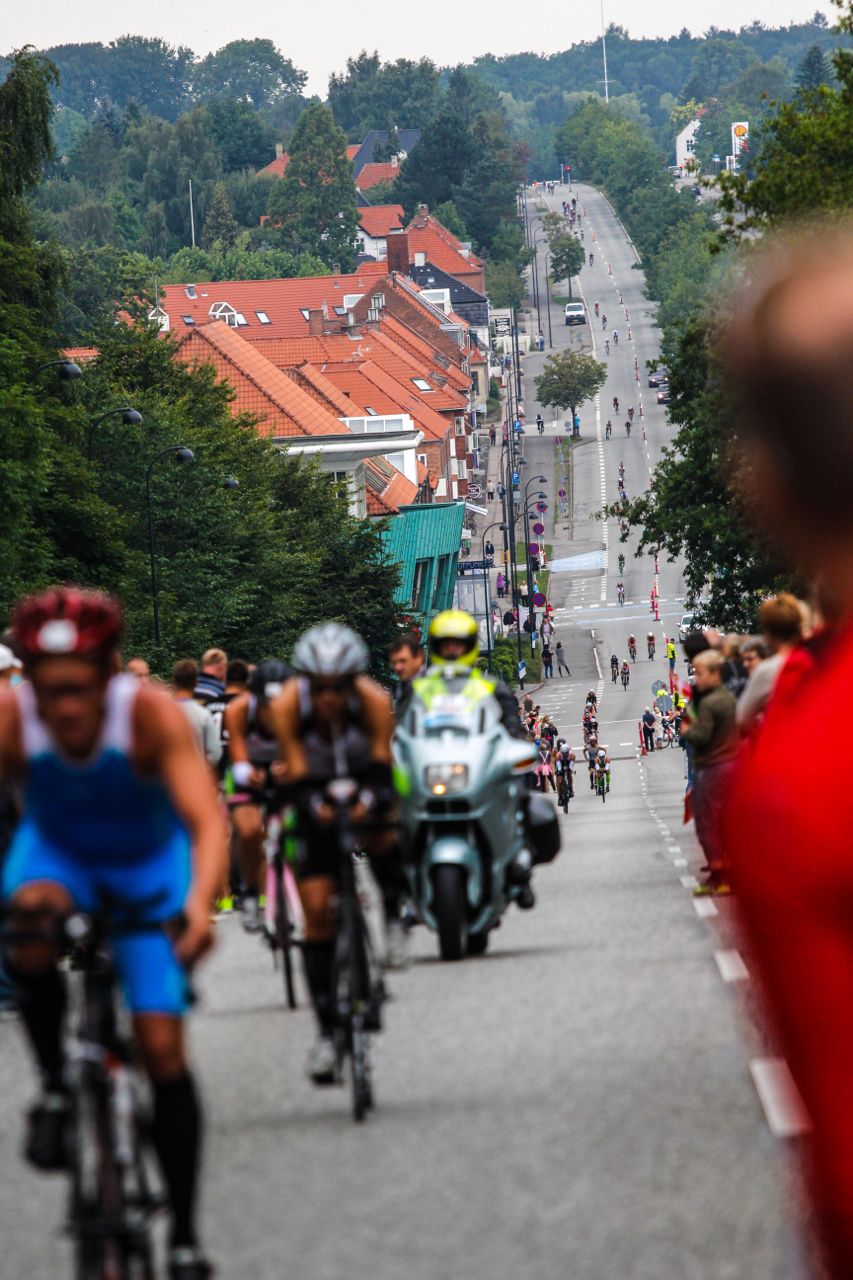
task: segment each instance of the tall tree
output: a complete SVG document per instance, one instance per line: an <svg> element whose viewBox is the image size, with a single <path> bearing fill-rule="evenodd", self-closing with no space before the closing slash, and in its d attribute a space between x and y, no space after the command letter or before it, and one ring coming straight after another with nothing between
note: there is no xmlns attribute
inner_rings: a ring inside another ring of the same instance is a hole
<svg viewBox="0 0 853 1280"><path fill-rule="evenodd" d="M412 216L420 202L424 202L433 207L455 198L470 168L476 161L472 140L462 115L447 105L425 129L418 144L402 165L396 188L397 197L404 206L408 216Z"/></svg>
<svg viewBox="0 0 853 1280"><path fill-rule="evenodd" d="M225 183L220 181L216 183L204 217L202 244L203 249L226 249L234 246L238 227L233 214Z"/></svg>
<svg viewBox="0 0 853 1280"><path fill-rule="evenodd" d="M798 65L795 77L795 81L799 90L806 93L816 90L830 81L832 73L829 61L825 54L819 45L815 44L811 47Z"/></svg>
<svg viewBox="0 0 853 1280"><path fill-rule="evenodd" d="M279 51L270 39L236 39L200 61L195 75L196 97L202 100L212 97L232 97L249 104L256 110L272 110L288 98L299 97L308 76Z"/></svg>
<svg viewBox="0 0 853 1280"><path fill-rule="evenodd" d="M542 374L535 378L537 400L544 406L552 406L563 410L569 407L574 417L578 408L597 394L606 379L607 367L588 354L571 351L564 351L548 357Z"/></svg>
<svg viewBox="0 0 853 1280"><path fill-rule="evenodd" d="M358 214L352 165L346 154L346 136L335 123L331 111L318 102L306 108L299 120L289 147L289 164L272 200L270 211L272 222L278 225L282 245L294 252L306 251L319 257L331 267L349 271L354 267L356 258Z"/></svg>

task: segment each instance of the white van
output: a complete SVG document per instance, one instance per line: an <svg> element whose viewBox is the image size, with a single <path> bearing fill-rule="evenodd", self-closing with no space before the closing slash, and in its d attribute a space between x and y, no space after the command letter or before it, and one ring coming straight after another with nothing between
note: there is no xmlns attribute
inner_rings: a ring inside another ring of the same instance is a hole
<svg viewBox="0 0 853 1280"><path fill-rule="evenodd" d="M587 320L584 304L579 301L570 301L565 306L565 325L586 324Z"/></svg>

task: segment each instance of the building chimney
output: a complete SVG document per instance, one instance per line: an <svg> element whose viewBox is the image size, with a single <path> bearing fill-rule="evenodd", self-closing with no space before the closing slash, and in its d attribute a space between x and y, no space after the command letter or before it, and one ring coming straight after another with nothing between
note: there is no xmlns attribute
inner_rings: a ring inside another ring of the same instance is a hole
<svg viewBox="0 0 853 1280"><path fill-rule="evenodd" d="M276 159L281 159L283 155L284 151L283 144L280 142L275 142L275 153Z"/></svg>
<svg viewBox="0 0 853 1280"><path fill-rule="evenodd" d="M389 270L407 276L409 268L409 246L407 233L402 230L395 230L390 232L387 238L387 258Z"/></svg>
<svg viewBox="0 0 853 1280"><path fill-rule="evenodd" d="M418 207L415 219L415 225L419 227L425 227L428 218L429 212L428 206L422 202Z"/></svg>
<svg viewBox="0 0 853 1280"><path fill-rule="evenodd" d="M317 337L323 336L324 330L324 315L322 309L308 309L308 328L309 336Z"/></svg>

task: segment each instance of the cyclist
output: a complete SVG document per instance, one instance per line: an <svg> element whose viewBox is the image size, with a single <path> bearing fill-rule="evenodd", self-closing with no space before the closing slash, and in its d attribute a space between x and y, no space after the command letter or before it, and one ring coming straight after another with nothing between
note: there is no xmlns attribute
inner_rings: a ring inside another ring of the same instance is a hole
<svg viewBox="0 0 853 1280"><path fill-rule="evenodd" d="M628 639L629 654L632 662L636 662L637 644L635 636L631 634Z"/></svg>
<svg viewBox="0 0 853 1280"><path fill-rule="evenodd" d="M612 422L609 418L606 423L605 431L605 435L608 440L612 436Z"/></svg>
<svg viewBox="0 0 853 1280"><path fill-rule="evenodd" d="M614 328L612 336L613 341L614 345L618 345L619 337L618 330Z"/></svg>
<svg viewBox="0 0 853 1280"><path fill-rule="evenodd" d="M635 413L634 405L628 407L628 416L632 423L633 421Z"/></svg>
<svg viewBox="0 0 853 1280"><path fill-rule="evenodd" d="M610 662L612 683L616 683L619 671L619 661L617 655L613 654L612 653Z"/></svg>
<svg viewBox="0 0 853 1280"><path fill-rule="evenodd" d="M586 700L587 705L591 705L594 710L597 710L597 696L594 690L590 690L587 695Z"/></svg>
<svg viewBox="0 0 853 1280"><path fill-rule="evenodd" d="M331 832L335 812L324 796L326 784L340 775L352 778L360 787L351 815L356 826L375 820L374 828L361 834L383 894L387 922L403 935L399 917L402 877L392 820L396 803L391 768L392 705L388 693L365 673L370 657L362 638L349 628L334 622L311 627L298 641L292 655L297 678L287 681L271 705L271 717L278 737L286 779L285 796L296 812L300 836L296 875L305 918L304 955L306 978L317 1018L319 1034L308 1059L308 1076L317 1084L333 1083L335 1070L334 1011L331 988L337 923L334 908L340 853Z"/></svg>
<svg viewBox="0 0 853 1280"><path fill-rule="evenodd" d="M592 267L594 262L594 256L593 252L589 252L589 266Z"/></svg>
<svg viewBox="0 0 853 1280"><path fill-rule="evenodd" d="M594 790L595 784L595 766L598 749L598 741L597 737L592 737L586 747L585 752L590 788Z"/></svg>
<svg viewBox="0 0 853 1280"><path fill-rule="evenodd" d="M626 436L630 439L631 431L631 422L629 418L625 423Z"/></svg>
<svg viewBox="0 0 853 1280"><path fill-rule="evenodd" d="M610 355L610 342L606 338L604 345L606 355Z"/></svg>
<svg viewBox="0 0 853 1280"><path fill-rule="evenodd" d="M605 790L609 793L611 774L610 769L611 761L604 747L599 747L595 753L593 760L593 790L596 786L598 777L603 774L605 779Z"/></svg>
<svg viewBox="0 0 853 1280"><path fill-rule="evenodd" d="M535 419L538 432L540 436L544 435L544 429L545 425L543 416L539 413L537 413L536 420Z"/></svg>
<svg viewBox="0 0 853 1280"><path fill-rule="evenodd" d="M597 300L594 304L594 313L596 318L600 317L599 316L599 311L600 305Z"/></svg>
<svg viewBox="0 0 853 1280"><path fill-rule="evenodd" d="M624 553L620 553L618 557L618 562L620 575L624 573L625 563L625 558Z"/></svg>
<svg viewBox="0 0 853 1280"><path fill-rule="evenodd" d="M649 660L654 660L656 644L654 633L648 633L647 638L647 642L648 656Z"/></svg>
<svg viewBox="0 0 853 1280"><path fill-rule="evenodd" d="M625 466L624 461L620 460L619 466L618 470L620 479L624 479L625 473Z"/></svg>
<svg viewBox="0 0 853 1280"><path fill-rule="evenodd" d="M617 584L617 596L620 606L624 605L625 595L624 583L623 583L621 578Z"/></svg>
<svg viewBox="0 0 853 1280"><path fill-rule="evenodd" d="M630 669L627 660L624 660L621 669L621 679L624 689L627 690L630 680Z"/></svg>
<svg viewBox="0 0 853 1280"><path fill-rule="evenodd" d="M565 740L559 740L554 759L554 769L558 779L558 803L562 800L564 787L567 791L570 799L574 797L573 778L576 761L576 753Z"/></svg>
<svg viewBox="0 0 853 1280"><path fill-rule="evenodd" d="M260 897L266 877L263 861L264 821L262 805L263 793L270 785L284 783L284 772L279 741L272 718L271 703L281 692L284 684L292 675L290 667L282 660L270 659L260 663L250 678L248 690L230 700L225 707L223 725L227 738L230 763L224 778L225 798L236 839L237 855L244 886L242 924L247 933L258 933L262 928Z"/></svg>
<svg viewBox="0 0 853 1280"><path fill-rule="evenodd" d="M606 314L602 314L601 318L602 320L602 328L606 333L607 327L607 318Z"/></svg>
<svg viewBox="0 0 853 1280"><path fill-rule="evenodd" d="M618 416L619 410L619 400L618 396L613 396L613 407L614 411Z"/></svg>
<svg viewBox="0 0 853 1280"><path fill-rule="evenodd" d="M149 1133L161 1165L171 1204L169 1280L204 1280L213 1274L198 1245L194 1220L202 1115L187 1057L183 1026L187 997L184 969L208 950L214 937L209 908L226 869L226 846L213 778L181 709L155 684L118 671L122 618L118 602L98 592L65 586L47 589L18 603L13 618L14 641L29 679L16 690L0 692L0 773L22 781L25 813L12 841L3 875L2 894L16 908L49 922L79 909L94 910L109 896L153 924L183 915L182 929L174 941L157 929L121 937L114 945L115 959L133 1019L136 1043L152 1085L154 1111ZM43 943L17 943L8 957L22 1018L42 1076L43 1096L29 1114L26 1156L42 1170L66 1166L69 1102L62 1036L65 990L51 947Z"/></svg>

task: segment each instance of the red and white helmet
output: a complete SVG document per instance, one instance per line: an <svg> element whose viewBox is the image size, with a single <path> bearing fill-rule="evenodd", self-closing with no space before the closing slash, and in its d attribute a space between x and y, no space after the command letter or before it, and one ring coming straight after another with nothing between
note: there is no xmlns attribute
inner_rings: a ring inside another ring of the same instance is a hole
<svg viewBox="0 0 853 1280"><path fill-rule="evenodd" d="M73 586L56 586L24 598L16 605L12 618L12 628L16 650L27 668L41 657L61 656L76 656L103 663L118 649L123 629L122 611L118 602L106 594Z"/></svg>

